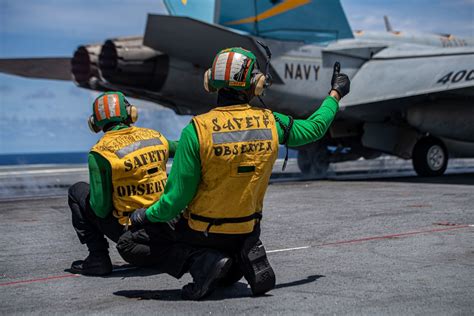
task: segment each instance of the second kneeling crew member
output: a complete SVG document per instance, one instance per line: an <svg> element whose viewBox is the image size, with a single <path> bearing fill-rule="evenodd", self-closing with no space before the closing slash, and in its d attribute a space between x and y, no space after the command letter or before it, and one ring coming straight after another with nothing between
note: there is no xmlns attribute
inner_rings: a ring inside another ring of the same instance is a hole
<svg viewBox="0 0 474 316"><path fill-rule="evenodd" d="M87 245L90 254L86 259L73 262L71 268L72 272L90 275L106 275L112 271L112 266L108 251L108 243L104 235L116 242L131 224L130 215L137 209L150 206L159 199L164 189L167 178L166 165L169 155L174 153L178 142L170 142L159 132L151 129L132 126L138 115L136 107L130 104L121 92L106 92L97 97L93 104L93 114L89 119L89 126L95 132L103 131L105 135L91 148L88 158L90 185L84 182L77 183L70 187L68 202L72 212L72 222L81 243Z"/></svg>

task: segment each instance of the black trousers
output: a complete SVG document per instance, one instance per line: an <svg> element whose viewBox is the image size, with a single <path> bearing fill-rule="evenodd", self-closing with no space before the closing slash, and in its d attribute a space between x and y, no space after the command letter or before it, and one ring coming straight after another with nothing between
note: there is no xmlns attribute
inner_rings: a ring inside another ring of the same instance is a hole
<svg viewBox="0 0 474 316"><path fill-rule="evenodd" d="M260 232L260 226L258 223L253 232L246 234L234 234L236 235L210 233L206 236L201 232L193 230L189 227L186 219L181 218L173 230L166 223L148 224L145 228L138 231L130 231L123 234L120 238L117 244L117 248L124 259L131 263L139 265L149 265L158 268L162 271L178 278L188 271L193 257L211 249L220 251L234 258L236 263L232 268L230 273L234 275L241 275L239 264L238 256L242 248L248 245L253 245L259 240Z"/></svg>
<svg viewBox="0 0 474 316"><path fill-rule="evenodd" d="M104 219L97 217L90 206L89 199L89 184L82 182L78 182L70 187L68 193L68 201L72 214L72 224L81 243L87 245L89 251L107 251L108 245L104 235L116 243L124 231L124 226L120 225L115 217L111 214Z"/></svg>
<svg viewBox="0 0 474 316"><path fill-rule="evenodd" d="M241 252L250 250L259 240L260 236L260 223L258 222L255 226L253 231L247 234L224 234L208 233L207 236L202 232L196 231L190 228L186 219L182 218L177 225L177 229L178 239L180 242L192 245L196 247L204 247L217 250L221 252L225 253L233 259L233 264L227 274L225 284L230 285L241 279L244 273L244 267L241 261Z"/></svg>
<svg viewBox="0 0 474 316"><path fill-rule="evenodd" d="M122 257L129 263L139 266L150 266L177 278L179 278L188 271L189 267L188 259L192 257L196 254L201 253L202 249L178 242L174 231L165 223L156 223L154 224L149 224L137 230L132 229L122 234L117 243L117 249Z"/></svg>
<svg viewBox="0 0 474 316"><path fill-rule="evenodd" d="M177 241L198 247L203 247L210 248L231 254L240 251L245 243L255 243L259 240L260 234L260 223L256 224L254 229L251 233L245 234L228 234L208 233L207 236L202 232L197 231L190 228L185 218L181 218L181 220L177 223L176 228Z"/></svg>
<svg viewBox="0 0 474 316"><path fill-rule="evenodd" d="M161 229L154 229L150 231L146 228L142 228L138 230L127 231L111 213L105 218L101 218L97 217L90 206L89 199L89 184L83 182L79 182L70 187L68 193L68 201L72 214L72 223L74 228L81 243L86 244L90 252L98 251L107 252L109 246L105 236L116 243L125 233L129 245L132 244L136 246L127 248L126 256L122 256L124 260L130 263L141 266L157 265L169 250L172 244L171 242L166 242L170 237L163 233ZM168 227L166 223L161 225ZM151 240L155 241L151 246Z"/></svg>

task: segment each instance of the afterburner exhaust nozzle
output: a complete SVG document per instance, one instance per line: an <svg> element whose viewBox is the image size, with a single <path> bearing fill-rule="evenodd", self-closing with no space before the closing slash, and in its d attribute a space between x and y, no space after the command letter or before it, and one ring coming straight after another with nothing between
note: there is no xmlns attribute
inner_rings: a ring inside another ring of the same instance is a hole
<svg viewBox="0 0 474 316"><path fill-rule="evenodd" d="M102 78L113 84L138 88L143 88L155 91L159 91L167 77L169 64L169 57L165 54L143 45L143 37L130 37L128 38L111 39L106 41L102 47L99 57L99 68Z"/></svg>
<svg viewBox="0 0 474 316"><path fill-rule="evenodd" d="M79 46L74 53L74 55L71 61L71 70L74 80L76 84L82 87L89 88L95 88L90 86L90 82L95 81L99 78L98 62L99 54L101 49L101 45L97 44L98 45L89 45Z"/></svg>

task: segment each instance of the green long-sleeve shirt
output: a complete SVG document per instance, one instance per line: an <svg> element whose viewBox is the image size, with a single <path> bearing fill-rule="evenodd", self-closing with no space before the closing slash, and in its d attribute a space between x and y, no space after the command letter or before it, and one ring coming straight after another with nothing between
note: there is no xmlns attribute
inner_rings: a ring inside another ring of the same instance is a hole
<svg viewBox="0 0 474 316"><path fill-rule="evenodd" d="M90 186L90 205L96 216L103 218L107 217L109 213L113 210L112 195L113 190L111 166L107 160L99 154L91 151L88 156L88 162ZM178 142L168 140L169 146L169 153L170 157L173 157L178 146ZM118 125L110 130L121 130L119 129L129 128L127 125Z"/></svg>
<svg viewBox="0 0 474 316"><path fill-rule="evenodd" d="M155 203L147 209L146 214L147 218L152 222L166 222L176 217L193 199L197 191L201 177L200 147L198 137L193 123L192 122L183 129L179 142L179 147L175 155L173 163L164 192L159 201ZM287 143L289 147L296 147L313 142L323 137L333 120L338 109L338 101L329 95L323 102L320 108L305 120L299 119L294 121ZM275 112L273 116L277 117L287 126L290 120L288 116ZM284 137L284 132L280 124L276 124L280 144Z"/></svg>

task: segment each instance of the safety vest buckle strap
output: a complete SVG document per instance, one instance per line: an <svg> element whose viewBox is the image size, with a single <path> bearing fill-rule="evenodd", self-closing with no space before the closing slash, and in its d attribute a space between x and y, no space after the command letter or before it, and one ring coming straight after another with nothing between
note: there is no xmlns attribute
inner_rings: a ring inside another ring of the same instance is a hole
<svg viewBox="0 0 474 316"><path fill-rule="evenodd" d="M207 227L205 231L204 232L205 237L208 237L208 234L210 229L214 224L211 222L210 222Z"/></svg>
<svg viewBox="0 0 474 316"><path fill-rule="evenodd" d="M249 216L233 218L212 218L199 215L191 213L190 215L191 219L200 221L208 223L208 225L205 231L204 230L204 235L207 237L211 227L215 225L216 226L229 223L242 223L254 220L260 221L262 218L262 214L261 212L257 212L250 215Z"/></svg>

